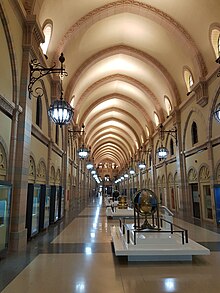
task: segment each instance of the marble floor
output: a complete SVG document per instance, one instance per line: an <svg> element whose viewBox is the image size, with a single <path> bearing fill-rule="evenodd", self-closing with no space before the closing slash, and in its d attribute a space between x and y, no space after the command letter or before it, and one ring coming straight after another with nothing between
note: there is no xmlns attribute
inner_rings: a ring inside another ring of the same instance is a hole
<svg viewBox="0 0 220 293"><path fill-rule="evenodd" d="M76 212L70 217L64 219L49 229L47 233L40 235L28 243L27 251L19 254L10 254L0 261L0 292L5 293L79 293L143 293L177 292L192 293L220 293L220 280L219 276L220 266L220 235L218 230L212 230L175 218L176 223L189 230L189 237L207 247L211 250L211 255L193 257L193 262L136 262L128 263L125 257L115 257L111 241L110 226L118 222L106 218L104 205L101 197L94 199L88 204Z"/></svg>

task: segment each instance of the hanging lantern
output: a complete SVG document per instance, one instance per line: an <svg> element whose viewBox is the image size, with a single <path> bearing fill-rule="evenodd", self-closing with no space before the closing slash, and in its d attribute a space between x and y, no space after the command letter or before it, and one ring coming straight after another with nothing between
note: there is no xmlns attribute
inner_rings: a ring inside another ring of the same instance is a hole
<svg viewBox="0 0 220 293"><path fill-rule="evenodd" d="M83 144L81 148L77 150L78 155L80 159L85 159L89 156L89 152L91 152L86 148L84 146Z"/></svg>
<svg viewBox="0 0 220 293"><path fill-rule="evenodd" d="M61 126L70 123L71 120L73 116L73 109L70 104L61 98L60 100L55 100L50 106L48 110L48 115L52 121L56 124Z"/></svg>
<svg viewBox="0 0 220 293"><path fill-rule="evenodd" d="M166 159L168 155L168 153L169 153L167 148L162 146L158 148L157 153L159 159Z"/></svg>

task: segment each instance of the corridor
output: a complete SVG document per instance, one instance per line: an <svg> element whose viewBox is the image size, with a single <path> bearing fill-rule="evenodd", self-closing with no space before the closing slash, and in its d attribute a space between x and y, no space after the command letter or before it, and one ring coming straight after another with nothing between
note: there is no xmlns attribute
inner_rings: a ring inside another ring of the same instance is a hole
<svg viewBox="0 0 220 293"><path fill-rule="evenodd" d="M176 219L174 221L188 229L190 238L208 247L211 251L211 256L193 257L193 262L175 262L171 263L165 262L156 263L138 262L128 263L125 257L119 258L115 257L111 243L110 226L118 223L118 221L108 220L105 215L105 209L102 197L92 199L85 206L74 213L70 219L66 218L56 225L50 227L48 232L41 235L29 242L26 252L18 255L12 255L0 261L0 292L5 293L71 293L75 292L98 293L140 293L144 292L155 293L165 292L204 293L216 293L220 292L219 270L220 266L220 234L198 226Z"/></svg>

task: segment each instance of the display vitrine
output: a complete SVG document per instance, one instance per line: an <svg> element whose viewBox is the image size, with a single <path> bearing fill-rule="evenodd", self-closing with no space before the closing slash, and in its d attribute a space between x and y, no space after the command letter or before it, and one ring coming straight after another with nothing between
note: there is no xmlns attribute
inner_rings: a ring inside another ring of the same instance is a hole
<svg viewBox="0 0 220 293"><path fill-rule="evenodd" d="M0 254L8 248L9 231L10 217L10 213L11 193L12 187L11 185L6 183L0 182Z"/></svg>

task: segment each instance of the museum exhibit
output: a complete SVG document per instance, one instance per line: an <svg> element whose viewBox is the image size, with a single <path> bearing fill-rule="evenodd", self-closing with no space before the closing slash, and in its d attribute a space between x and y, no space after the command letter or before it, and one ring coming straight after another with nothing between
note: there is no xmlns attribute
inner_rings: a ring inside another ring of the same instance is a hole
<svg viewBox="0 0 220 293"><path fill-rule="evenodd" d="M0 77L0 293L59 293L63 292L108 293L156 293L167 292L220 293L218 272L220 265L220 15L220 0L140 0L0 0L0 63L2 68Z"/></svg>

